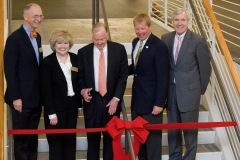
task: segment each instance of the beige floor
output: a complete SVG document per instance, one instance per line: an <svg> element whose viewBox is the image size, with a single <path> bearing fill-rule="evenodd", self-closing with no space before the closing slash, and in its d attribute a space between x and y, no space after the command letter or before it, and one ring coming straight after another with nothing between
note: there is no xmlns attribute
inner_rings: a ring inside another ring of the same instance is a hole
<svg viewBox="0 0 240 160"><path fill-rule="evenodd" d="M74 43L77 44L86 44L91 42L91 34L92 20L90 19L45 19L47 20L43 20L42 24L40 26L37 30L41 35L42 39L42 44L48 44L48 41L50 34L54 29L59 28L65 28L69 30L72 34L74 39ZM113 41L121 43L131 43L132 39L136 37L132 21L134 19L130 18L111 18L113 19L108 19L112 42ZM153 23L151 27L152 31L152 33L158 36L160 38L162 34L167 33L167 31ZM23 22L23 20L13 20L12 23L12 31L13 31L20 27ZM103 20L99 20L102 21L103 23Z"/></svg>

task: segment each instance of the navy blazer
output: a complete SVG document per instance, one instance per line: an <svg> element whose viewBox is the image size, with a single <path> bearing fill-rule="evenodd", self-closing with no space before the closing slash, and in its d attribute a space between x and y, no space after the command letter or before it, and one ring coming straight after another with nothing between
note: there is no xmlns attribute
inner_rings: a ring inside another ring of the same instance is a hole
<svg viewBox="0 0 240 160"><path fill-rule="evenodd" d="M165 106L167 95L169 79L169 71L170 67L168 50L165 44L157 37L151 33L142 50L139 57L138 62L136 67L134 67L134 61L133 52L136 45L139 40L138 38L135 38L132 43L132 63L129 67L129 74L133 74L134 78L132 88L132 98L131 107L135 107L135 110L140 114L151 114L153 109L154 105L165 108Z"/></svg>
<svg viewBox="0 0 240 160"><path fill-rule="evenodd" d="M7 87L5 95L5 102L12 106L13 100L22 99L23 104L23 108L35 108L41 106L40 85L40 68L38 64L35 52L28 35L22 26L12 33L7 39L4 52L4 70L7 83ZM43 56L41 45L41 37L37 32L37 38L36 38L39 50L39 59L41 63Z"/></svg>
<svg viewBox="0 0 240 160"><path fill-rule="evenodd" d="M65 111L68 106L68 90L67 83L66 79L57 59L56 54L55 52L50 55L44 58L41 67L41 83L43 87L42 88L44 111L47 115L49 115L57 113L57 111ZM77 55L69 52L70 60L72 64L71 75L72 84L74 93L75 93L75 101L77 108L81 108L81 103L80 93L78 89L78 72Z"/></svg>
<svg viewBox="0 0 240 160"><path fill-rule="evenodd" d="M126 81L128 76L128 67L127 54L124 46L118 43L117 43L109 41L107 43L108 50L107 69L107 92L105 96L104 96L107 102L108 102L114 97L116 97L122 100L126 85ZM80 49L79 48L78 55L79 77L79 90L81 91L82 89L89 88L93 88L92 93L91 91L92 98L91 102L87 102L83 101L83 105L84 113L85 118L89 119L92 117L95 105L94 98L95 100L95 89L94 66L94 59L93 54L94 44L92 43ZM119 113L121 110L121 100L118 104L118 107L116 113Z"/></svg>

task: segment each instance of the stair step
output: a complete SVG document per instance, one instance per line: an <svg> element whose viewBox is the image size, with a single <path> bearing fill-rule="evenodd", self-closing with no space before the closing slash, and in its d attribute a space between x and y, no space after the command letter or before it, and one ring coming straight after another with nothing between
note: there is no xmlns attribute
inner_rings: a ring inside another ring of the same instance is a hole
<svg viewBox="0 0 240 160"><path fill-rule="evenodd" d="M199 117L199 122L206 122L208 121L209 113L203 106L198 107L200 108ZM84 128L84 118L82 113L78 118L77 127L78 128ZM40 120L39 127L37 128L41 129L44 129L44 121L43 116ZM167 115L166 110L165 108L163 115L163 123L167 123ZM126 109L128 120L131 120L131 113L130 115L131 111L129 107L127 108Z"/></svg>
<svg viewBox="0 0 240 160"><path fill-rule="evenodd" d="M197 149L197 153L196 160L220 160L221 158L222 153L219 149L215 144L199 144ZM87 152L85 151L78 151L77 150L76 155L77 160L86 160L86 156ZM162 147L162 160L168 160L168 147ZM48 159L48 152L43 152L38 154L38 160L44 160ZM183 151L185 151L185 146L183 146ZM102 156L102 151L100 151L100 156ZM100 159L102 160L102 158Z"/></svg>
<svg viewBox="0 0 240 160"><path fill-rule="evenodd" d="M215 133L215 131L211 129L200 129L198 133L198 144L210 144L214 143ZM78 133L77 140L77 149L78 151L83 150L87 150L87 141L86 134L84 133ZM39 138L39 142L38 151L41 152L48 152L48 144L45 135L40 135ZM168 146L167 133L164 129L162 136L162 146ZM121 141L124 148L125 144L125 136L123 133ZM102 141L101 143L101 149L102 147ZM133 138L133 135L132 136Z"/></svg>

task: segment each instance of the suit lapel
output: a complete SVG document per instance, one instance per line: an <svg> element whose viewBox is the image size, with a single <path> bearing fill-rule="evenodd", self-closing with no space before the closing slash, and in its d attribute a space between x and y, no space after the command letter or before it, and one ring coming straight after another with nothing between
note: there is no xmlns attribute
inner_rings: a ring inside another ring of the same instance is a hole
<svg viewBox="0 0 240 160"><path fill-rule="evenodd" d="M41 43L40 35L38 34L37 38L36 38L38 46L39 56L40 63L42 61L43 57L43 55Z"/></svg>
<svg viewBox="0 0 240 160"><path fill-rule="evenodd" d="M22 25L20 28L20 29L23 40L31 51L32 55L34 58L37 65L38 65L37 58L36 59L36 54L33 47L31 42L26 32L23 27Z"/></svg>
<svg viewBox="0 0 240 160"><path fill-rule="evenodd" d="M78 68L77 65L78 67L77 61L69 52L70 59L72 66L73 67ZM75 78L76 76L77 78L78 72L75 72L77 71L71 69L71 75L72 83Z"/></svg>
<svg viewBox="0 0 240 160"><path fill-rule="evenodd" d="M173 53L174 53L173 47L174 45L174 39L176 32L173 32L170 38L169 52L170 54L169 53L170 59L170 63L173 68L175 65Z"/></svg>
<svg viewBox="0 0 240 160"><path fill-rule="evenodd" d="M191 35L190 29L189 31L188 29L185 35L180 49L176 64L177 65L183 56L185 54L188 47L190 43Z"/></svg>
<svg viewBox="0 0 240 160"><path fill-rule="evenodd" d="M133 66L134 66L134 57L133 53L137 43L139 39L137 38L135 39L134 40L132 44L132 56L131 54L132 58L132 62ZM134 68L135 68L136 67L134 67Z"/></svg>
<svg viewBox="0 0 240 160"><path fill-rule="evenodd" d="M55 51L51 56L51 62L52 60L53 69L55 70L57 77L58 75L60 79L64 81L66 81L66 79L62 70L57 59Z"/></svg>
<svg viewBox="0 0 240 160"><path fill-rule="evenodd" d="M111 68L115 66L112 65L114 65L113 63L114 55L116 54L111 54L115 52L114 49L114 47L113 47L111 42L108 41L107 46L108 51L107 60L107 82L111 81L110 80L111 75L110 77L111 73L112 75L111 70Z"/></svg>
<svg viewBox="0 0 240 160"><path fill-rule="evenodd" d="M89 67L88 65L89 69L89 70L91 74L92 81L94 85L92 86L95 86L94 70L94 55L93 57L94 51L94 47L93 43L92 43L87 50L87 56L86 54L87 60L88 63L89 61Z"/></svg>

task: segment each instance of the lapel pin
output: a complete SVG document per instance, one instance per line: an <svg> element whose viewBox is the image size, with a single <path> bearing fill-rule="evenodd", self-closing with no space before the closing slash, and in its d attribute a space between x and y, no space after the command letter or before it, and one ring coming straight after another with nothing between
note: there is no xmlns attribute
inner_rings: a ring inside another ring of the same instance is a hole
<svg viewBox="0 0 240 160"><path fill-rule="evenodd" d="M148 48L148 46L145 47Z"/></svg>

